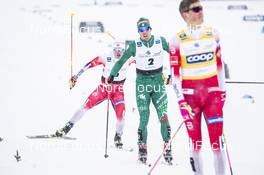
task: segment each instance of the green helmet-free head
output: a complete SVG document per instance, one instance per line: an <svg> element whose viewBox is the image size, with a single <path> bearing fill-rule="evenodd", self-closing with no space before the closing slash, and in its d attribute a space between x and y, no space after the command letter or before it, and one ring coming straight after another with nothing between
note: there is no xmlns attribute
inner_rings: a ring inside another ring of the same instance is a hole
<svg viewBox="0 0 264 175"><path fill-rule="evenodd" d="M151 29L151 28L150 24L149 19L142 17L137 21L137 27L138 31L143 31Z"/></svg>

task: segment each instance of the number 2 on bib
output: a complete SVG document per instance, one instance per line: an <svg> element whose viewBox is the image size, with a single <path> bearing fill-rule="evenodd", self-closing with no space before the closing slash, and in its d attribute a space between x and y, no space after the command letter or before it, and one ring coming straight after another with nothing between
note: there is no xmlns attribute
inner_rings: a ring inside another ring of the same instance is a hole
<svg viewBox="0 0 264 175"><path fill-rule="evenodd" d="M151 65L149 66L154 65L154 59L153 58L149 58L148 61L148 65Z"/></svg>

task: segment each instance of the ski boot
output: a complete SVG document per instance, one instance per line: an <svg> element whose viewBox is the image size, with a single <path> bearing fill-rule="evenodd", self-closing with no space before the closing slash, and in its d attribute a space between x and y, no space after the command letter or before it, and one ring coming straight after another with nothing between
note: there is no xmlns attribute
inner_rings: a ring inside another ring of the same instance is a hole
<svg viewBox="0 0 264 175"><path fill-rule="evenodd" d="M172 160L173 160L171 148L171 145L168 145L167 147L168 142L165 142L164 145L164 149L165 149L163 153L163 156L167 164L168 163L170 165L172 165Z"/></svg>
<svg viewBox="0 0 264 175"><path fill-rule="evenodd" d="M139 144L138 159L139 162L145 164L146 164L147 160L147 145L145 144Z"/></svg>
<svg viewBox="0 0 264 175"><path fill-rule="evenodd" d="M55 135L58 137L63 137L70 131L74 124L71 122L70 122L66 123L66 125L61 129L56 131Z"/></svg>
<svg viewBox="0 0 264 175"><path fill-rule="evenodd" d="M123 143L122 144L121 136L117 133L116 132L114 139L114 144L116 148L122 149Z"/></svg>

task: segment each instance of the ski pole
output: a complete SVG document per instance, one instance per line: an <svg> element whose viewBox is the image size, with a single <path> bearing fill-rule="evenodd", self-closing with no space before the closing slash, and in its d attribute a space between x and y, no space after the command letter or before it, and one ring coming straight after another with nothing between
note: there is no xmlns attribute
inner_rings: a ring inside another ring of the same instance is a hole
<svg viewBox="0 0 264 175"><path fill-rule="evenodd" d="M228 150L226 138L224 134L223 135L226 149L226 153L228 161L230 171L231 175L233 175L233 171L230 158L229 151Z"/></svg>
<svg viewBox="0 0 264 175"><path fill-rule="evenodd" d="M117 39L108 31L104 32L114 40Z"/></svg>
<svg viewBox="0 0 264 175"><path fill-rule="evenodd" d="M71 56L70 60L71 66L71 74L69 75L71 75L70 79L73 75L73 19L74 13L72 13L70 14L71 18L71 26L70 24L71 30Z"/></svg>
<svg viewBox="0 0 264 175"><path fill-rule="evenodd" d="M185 120L183 121L182 121L177 129L170 140L169 141L167 145L166 143L166 145L163 149L162 153L160 154L155 162L150 169L148 173L148 175L150 175L160 160L166 149L170 146L172 141L176 135L179 131L183 124L184 124Z"/></svg>
<svg viewBox="0 0 264 175"><path fill-rule="evenodd" d="M109 116L109 104L110 98L109 100L109 95L108 86L110 85L107 85L107 94L108 92L107 101L107 112L106 127L106 133L105 148L105 153L104 157L106 158L110 155L107 154L108 140L108 130Z"/></svg>
<svg viewBox="0 0 264 175"><path fill-rule="evenodd" d="M233 84L264 84L264 82L262 81L226 81L226 83Z"/></svg>

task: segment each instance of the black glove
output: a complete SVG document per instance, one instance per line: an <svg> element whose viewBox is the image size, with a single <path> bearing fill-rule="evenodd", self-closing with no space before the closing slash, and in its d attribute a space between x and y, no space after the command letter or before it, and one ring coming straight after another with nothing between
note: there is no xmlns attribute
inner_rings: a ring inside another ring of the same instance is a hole
<svg viewBox="0 0 264 175"><path fill-rule="evenodd" d="M114 78L114 76L112 75L110 75L107 80L108 84L111 84L113 82Z"/></svg>

